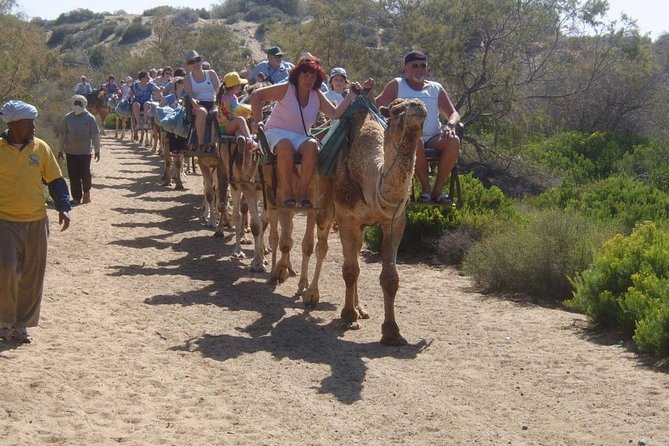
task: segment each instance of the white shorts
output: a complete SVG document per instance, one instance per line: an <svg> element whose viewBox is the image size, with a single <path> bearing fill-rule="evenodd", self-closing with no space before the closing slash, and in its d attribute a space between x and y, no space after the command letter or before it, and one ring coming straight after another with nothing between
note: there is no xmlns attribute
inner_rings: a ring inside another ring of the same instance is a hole
<svg viewBox="0 0 669 446"><path fill-rule="evenodd" d="M298 133L276 128L265 130L265 134L271 153L275 154L275 146L282 140L288 140L291 144L294 150L294 154L298 152L300 147L308 140L312 140L317 143L318 149L320 151L320 145L317 139L302 133Z"/></svg>

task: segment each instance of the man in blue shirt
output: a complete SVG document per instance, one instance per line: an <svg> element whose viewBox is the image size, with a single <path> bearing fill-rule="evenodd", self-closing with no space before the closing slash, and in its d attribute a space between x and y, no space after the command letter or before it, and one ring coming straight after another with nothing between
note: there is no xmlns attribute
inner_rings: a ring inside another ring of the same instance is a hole
<svg viewBox="0 0 669 446"><path fill-rule="evenodd" d="M256 81L256 76L261 72L265 74L266 80L272 84L283 82L287 80L290 70L295 66L291 63L283 60L283 53L280 48L275 46L268 49L266 53L267 55L267 59L257 64L248 76L249 85L253 85Z"/></svg>

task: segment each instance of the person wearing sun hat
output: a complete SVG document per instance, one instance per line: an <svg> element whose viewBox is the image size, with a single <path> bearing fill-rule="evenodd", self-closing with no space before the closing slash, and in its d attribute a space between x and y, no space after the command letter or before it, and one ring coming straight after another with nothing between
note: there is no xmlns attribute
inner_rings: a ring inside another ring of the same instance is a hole
<svg viewBox="0 0 669 446"><path fill-rule="evenodd" d="M387 106L397 98L409 99L416 98L422 101L427 109L427 118L424 123L422 145L417 149L415 173L421 185L422 192L418 199L419 202L433 202L445 205L452 205L452 199L442 192L446 182L457 161L460 145L460 140L456 133L456 127L460 122L460 117L445 89L440 83L426 80L427 66L427 57L422 51L412 50L404 56L404 72L402 77L398 77L388 82L376 100L378 107ZM436 149L440 152L437 175L434 184L431 188L429 181L428 168L424 147ZM442 114L447 117L447 123L443 127L440 118Z"/></svg>
<svg viewBox="0 0 669 446"><path fill-rule="evenodd" d="M222 134L230 136L234 135L243 136L246 140L246 145L249 150L253 150L255 147L247 121L251 118L251 110L250 106L240 103L237 96L248 82L246 79L240 77L238 72L234 71L226 74L223 78L223 82L217 102L219 107L218 117L220 130Z"/></svg>
<svg viewBox="0 0 669 446"><path fill-rule="evenodd" d="M215 147L214 134L216 121L212 119L211 130L208 141L205 141L206 135L207 117L214 111L216 104L216 97L220 87L220 80L216 72L210 69L203 69L202 64L202 58L198 52L194 50L190 50L185 55L184 59L186 62L189 73L185 76L184 85L186 94L190 98L195 118L195 127L197 139L197 151L208 153L212 153Z"/></svg>
<svg viewBox="0 0 669 446"><path fill-rule="evenodd" d="M287 81L290 71L295 65L282 59L284 55L280 47L276 46L272 46L266 51L267 59L257 64L249 74L248 77L249 84L253 85L256 81L256 77L259 72L263 72L266 76L266 80L271 84Z"/></svg>
<svg viewBox="0 0 669 446"><path fill-rule="evenodd" d="M348 82L346 70L341 67L336 67L331 70L330 75L328 80L329 88L325 96L336 106L342 102L347 91Z"/></svg>
<svg viewBox="0 0 669 446"><path fill-rule="evenodd" d="M36 326L39 320L46 263L49 226L42 182L47 184L59 216L59 221L64 231L69 227L71 206L68 188L53 152L47 143L36 137L34 121L38 114L36 107L23 101L11 100L4 104L0 110L0 116L9 128L0 136L0 338L29 344L32 340L25 328Z"/></svg>

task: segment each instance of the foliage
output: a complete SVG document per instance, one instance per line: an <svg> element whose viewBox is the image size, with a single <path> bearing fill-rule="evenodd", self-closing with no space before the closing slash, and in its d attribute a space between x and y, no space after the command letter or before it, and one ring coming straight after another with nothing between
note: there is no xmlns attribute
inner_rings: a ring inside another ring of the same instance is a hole
<svg viewBox="0 0 669 446"><path fill-rule="evenodd" d="M589 268L574 277L572 281L574 289L573 298L565 303L570 307L587 314L598 327L605 328L618 328L628 335L633 335L633 339L641 351L665 355L669 354L669 233L660 229L653 222L643 222L628 236L617 235L606 243Z"/></svg>
<svg viewBox="0 0 669 446"><path fill-rule="evenodd" d="M96 13L87 9L80 8L75 10L60 14L53 22L55 26L66 24L78 24L93 19L102 19L108 13Z"/></svg>
<svg viewBox="0 0 669 446"><path fill-rule="evenodd" d="M399 251L405 253L413 253L423 251L431 239L438 239L448 230L461 229L476 239L496 225L498 220L505 220L513 216L513 209L509 200L505 198L501 191L497 187L485 188L479 181L470 175L461 176L464 201L461 210L455 210L446 207L416 206L409 207L407 211L407 221L402 240L399 247ZM379 225L366 228L364 238L366 244L372 251L380 251L382 235Z"/></svg>
<svg viewBox="0 0 669 446"><path fill-rule="evenodd" d="M612 232L610 228L595 222L577 213L551 209L530 212L524 219L510 220L507 226L486 237L466 254L463 270L472 277L476 284L488 292L502 292L521 293L560 301L569 295L570 289L569 277L587 268L592 261L594 252Z"/></svg>
<svg viewBox="0 0 669 446"><path fill-rule="evenodd" d="M543 194L538 199L539 205L557 206L564 209L577 211L589 217L603 222L610 221L621 224L628 233L637 223L645 220L666 221L669 216L669 194L661 191L653 186L624 175L617 175L593 183L577 185L573 183L566 183Z"/></svg>
<svg viewBox="0 0 669 446"><path fill-rule="evenodd" d="M143 24L140 19L139 21L135 20L126 28L121 37L120 43L124 45L131 44L135 43L146 38L150 36L152 32L152 28L150 26Z"/></svg>
<svg viewBox="0 0 669 446"><path fill-rule="evenodd" d="M64 39L78 31L79 27L75 25L63 25L52 29L51 34L48 39L47 44L51 49L63 43Z"/></svg>
<svg viewBox="0 0 669 446"><path fill-rule="evenodd" d="M619 169L623 172L639 180L647 183L666 193L669 193L669 142L652 139L646 144L639 144L635 146L633 152L625 154L619 164Z"/></svg>
<svg viewBox="0 0 669 446"><path fill-rule="evenodd" d="M576 132L563 132L538 142L526 145L522 152L525 157L547 167L567 180L577 183L585 182L608 177L618 169L619 160L634 150L635 145L644 143L648 140L637 135L629 134L596 132L588 134Z"/></svg>

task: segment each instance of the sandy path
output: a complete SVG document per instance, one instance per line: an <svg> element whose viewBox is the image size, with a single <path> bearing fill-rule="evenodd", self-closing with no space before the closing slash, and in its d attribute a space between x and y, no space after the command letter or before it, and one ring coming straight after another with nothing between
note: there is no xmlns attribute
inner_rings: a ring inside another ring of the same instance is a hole
<svg viewBox="0 0 669 446"><path fill-rule="evenodd" d="M94 166L93 204L75 208L72 228L61 234L53 223L41 326L32 330L35 344L17 347L0 341L0 444L259 445L428 444L545 445L626 445L645 438L648 445L669 445L669 375L617 343L587 333L583 316L478 294L455 270L416 264L401 264L397 307L399 324L410 346L390 349L379 344L382 313L378 263L364 263L359 291L373 317L357 331L341 333L336 322L344 295L338 237L332 236L318 309L306 312L293 294L298 282L294 278L273 290L262 275L249 275L245 269L249 262L229 260L233 242L214 238L198 221L200 177L188 177L186 193L159 187L160 158L135 145L104 138L102 161Z"/></svg>

